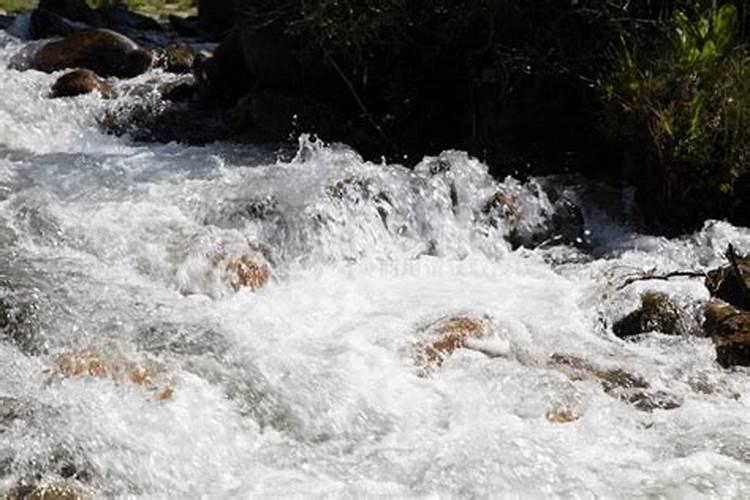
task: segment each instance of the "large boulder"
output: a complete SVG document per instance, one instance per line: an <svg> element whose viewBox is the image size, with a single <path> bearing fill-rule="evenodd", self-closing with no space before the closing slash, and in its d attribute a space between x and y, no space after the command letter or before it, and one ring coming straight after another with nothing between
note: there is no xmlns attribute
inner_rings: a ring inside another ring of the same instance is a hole
<svg viewBox="0 0 750 500"><path fill-rule="evenodd" d="M111 88L91 70L85 69L77 69L63 75L53 84L52 88L51 97L55 98L66 97L71 97L86 94L97 91L105 98L111 97Z"/></svg>
<svg viewBox="0 0 750 500"><path fill-rule="evenodd" d="M139 47L136 43L124 36L109 30L103 29L72 34L59 41L50 42L41 47L32 57L30 64L32 68L46 72L52 72L70 68L82 68L89 69L104 77L115 77L128 78L136 76L148 70L154 62L152 53Z"/></svg>
<svg viewBox="0 0 750 500"><path fill-rule="evenodd" d="M716 350L718 363L723 367L728 368L734 366L750 366L750 311L742 311L728 304L719 302L712 302L706 310L704 327L707 333L713 340Z"/></svg>
<svg viewBox="0 0 750 500"><path fill-rule="evenodd" d="M679 309L666 294L655 292L646 292L641 295L641 307L614 323L613 330L618 337L624 338L654 331L669 335L677 335L685 333L686 329Z"/></svg>

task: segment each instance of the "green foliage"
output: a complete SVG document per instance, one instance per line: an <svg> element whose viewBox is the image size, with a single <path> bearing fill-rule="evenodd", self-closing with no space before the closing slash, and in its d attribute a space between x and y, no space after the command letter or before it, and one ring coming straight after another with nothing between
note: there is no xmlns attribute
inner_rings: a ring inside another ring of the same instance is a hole
<svg viewBox="0 0 750 500"><path fill-rule="evenodd" d="M3 10L9 13L14 13L30 9L34 7L37 2L34 0L0 0L0 10Z"/></svg>
<svg viewBox="0 0 750 500"><path fill-rule="evenodd" d="M156 14L183 13L193 11L195 8L196 0L127 0L123 2L119 2L111 0L93 0L88 3L94 7L123 3L134 10L151 14ZM32 9L36 6L37 0L0 0L0 10L4 10L10 13L14 13Z"/></svg>
<svg viewBox="0 0 750 500"><path fill-rule="evenodd" d="M696 217L719 214L731 204L736 182L748 173L747 161L750 157L750 72L747 65L750 53L738 37L739 16L737 7L730 2L719 6L714 3L705 9L677 10L659 44L639 39L622 39L617 53L615 70L607 79L606 92L609 104L610 122L615 124L610 133L641 161L638 169L630 172L631 179L648 185L641 187L667 208L671 205L681 205L681 209ZM713 205L716 211L707 210Z"/></svg>

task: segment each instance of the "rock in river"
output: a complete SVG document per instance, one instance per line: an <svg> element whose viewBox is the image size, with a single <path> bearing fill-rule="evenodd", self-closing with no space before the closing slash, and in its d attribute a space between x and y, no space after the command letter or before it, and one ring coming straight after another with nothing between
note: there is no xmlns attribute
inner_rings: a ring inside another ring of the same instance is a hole
<svg viewBox="0 0 750 500"><path fill-rule="evenodd" d="M53 84L52 88L51 97L55 98L64 97L71 97L86 94L97 91L105 98L111 97L111 90L109 86L92 71L87 69L77 69L63 75Z"/></svg>
<svg viewBox="0 0 750 500"><path fill-rule="evenodd" d="M740 256L735 254L734 250L731 246L727 252L729 264L708 273L706 279L705 283L712 295L738 308L745 310L750 310L750 256Z"/></svg>
<svg viewBox="0 0 750 500"><path fill-rule="evenodd" d="M72 34L62 40L48 43L42 47L32 56L31 67L40 71L51 72L69 68L82 68L89 69L104 77L116 77L127 78L136 76L148 70L153 62L153 55L148 51L140 48L135 42L124 36L109 30L96 30Z"/></svg>
<svg viewBox="0 0 750 500"><path fill-rule="evenodd" d="M713 340L716 350L718 363L723 367L728 368L734 366L750 366L750 311L741 311L728 304L713 301L708 307L706 311L704 327L707 333Z"/></svg>
<svg viewBox="0 0 750 500"><path fill-rule="evenodd" d="M666 294L654 292L644 292L641 297L641 307L613 324L613 332L620 338L624 338L648 332L656 331L669 335L679 335L685 331L680 311Z"/></svg>

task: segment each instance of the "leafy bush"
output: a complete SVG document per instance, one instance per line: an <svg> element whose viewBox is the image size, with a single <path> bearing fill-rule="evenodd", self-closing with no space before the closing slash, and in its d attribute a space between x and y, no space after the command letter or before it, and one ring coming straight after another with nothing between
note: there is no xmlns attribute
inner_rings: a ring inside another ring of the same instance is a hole
<svg viewBox="0 0 750 500"><path fill-rule="evenodd" d="M610 133L625 149L632 162L626 174L638 187L644 207L668 224L692 224L711 217L732 216L743 207L737 187L749 173L747 162L750 157L750 53L741 41L738 27L741 21L737 7L732 2L719 5L715 2L702 8L695 1L691 8L678 9L665 25L665 35L658 41L623 37L617 50L615 71L607 77L605 88L609 105Z"/></svg>

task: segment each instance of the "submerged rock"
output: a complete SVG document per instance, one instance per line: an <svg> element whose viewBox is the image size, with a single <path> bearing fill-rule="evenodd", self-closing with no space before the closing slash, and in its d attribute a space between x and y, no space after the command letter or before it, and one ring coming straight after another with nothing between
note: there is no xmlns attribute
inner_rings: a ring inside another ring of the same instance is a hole
<svg viewBox="0 0 750 500"><path fill-rule="evenodd" d="M594 380L600 383L606 393L631 405L638 410L649 412L659 409L668 410L677 408L682 405L682 400L678 397L665 391L653 391L646 380L621 368L606 368L597 366L577 356L558 354L553 354L550 358L547 366L566 375L572 380Z"/></svg>
<svg viewBox="0 0 750 500"><path fill-rule="evenodd" d="M104 77L112 76L125 78L134 77L148 70L153 62L153 55L149 51L142 49L134 42L128 38L112 31L102 29L72 34L59 41L50 42L41 47L32 57L30 67L41 71L52 72L70 68L83 68L91 70Z"/></svg>
<svg viewBox="0 0 750 500"><path fill-rule="evenodd" d="M636 390L634 391L626 391L619 395L620 399L631 404L637 409L643 411L650 412L658 409L663 410L669 410L679 408L684 402L678 397L665 391Z"/></svg>
<svg viewBox="0 0 750 500"><path fill-rule="evenodd" d="M65 352L57 356L54 361L54 369L57 376L64 378L72 378L86 376L103 379L107 378L119 384L129 383L146 389L153 394L159 400L171 399L173 395L172 385L165 380L167 373L166 369L163 365L154 362L136 363L116 354L107 354L91 351Z"/></svg>
<svg viewBox="0 0 750 500"><path fill-rule="evenodd" d="M480 211L480 218L494 228L503 227L507 229L507 239L514 248L523 247L531 248L559 244L582 246L586 243L585 223L582 211L574 201L563 195L550 190L546 192L538 185L520 186L502 186L485 202ZM533 203L528 200L532 197L536 198Z"/></svg>
<svg viewBox="0 0 750 500"><path fill-rule="evenodd" d="M77 69L63 75L53 84L52 88L51 97L55 98L66 97L71 97L86 94L97 91L105 98L111 98L111 88L91 70L83 69Z"/></svg>
<svg viewBox="0 0 750 500"><path fill-rule="evenodd" d="M573 380L597 380L607 392L617 389L644 388L648 388L649 384L641 377L630 373L620 368L604 368L596 366L587 361L582 358L576 356L563 354L553 354L549 360L548 367L563 373Z"/></svg>
<svg viewBox="0 0 750 500"><path fill-rule="evenodd" d="M2 498L8 500L86 500L94 498L91 492L79 482L70 479L64 480L55 480L35 485L26 485L16 486L6 493Z"/></svg>
<svg viewBox="0 0 750 500"><path fill-rule="evenodd" d="M667 294L655 292L646 292L641 295L641 307L613 324L613 331L619 338L624 338L654 331L669 335L679 335L685 333L685 329L680 311Z"/></svg>
<svg viewBox="0 0 750 500"><path fill-rule="evenodd" d="M21 295L14 293L8 293L4 295L0 294L0 341L7 341L15 345L18 349L27 354L40 354L44 349L44 342L40 334L41 329L39 315L39 307L36 301L31 297Z"/></svg>
<svg viewBox="0 0 750 500"><path fill-rule="evenodd" d="M270 249L260 244L248 242L245 238L231 232L196 235L187 242L177 267L176 278L179 290L183 295L204 294L215 297L224 295L229 290L236 292L242 289L258 290L268 284L272 275L272 262Z"/></svg>
<svg viewBox="0 0 750 500"><path fill-rule="evenodd" d="M457 350L466 349L481 352L489 356L500 356L510 353L509 343L500 338L500 333L490 316L454 316L441 319L420 329L419 335L425 338L416 345L415 361L421 375L426 375L438 368ZM498 341L493 343L490 339L495 339Z"/></svg>
<svg viewBox="0 0 750 500"><path fill-rule="evenodd" d="M713 302L707 307L704 326L706 332L713 340L716 350L718 363L725 368L736 366L750 366L750 311L741 311L728 304Z"/></svg>

